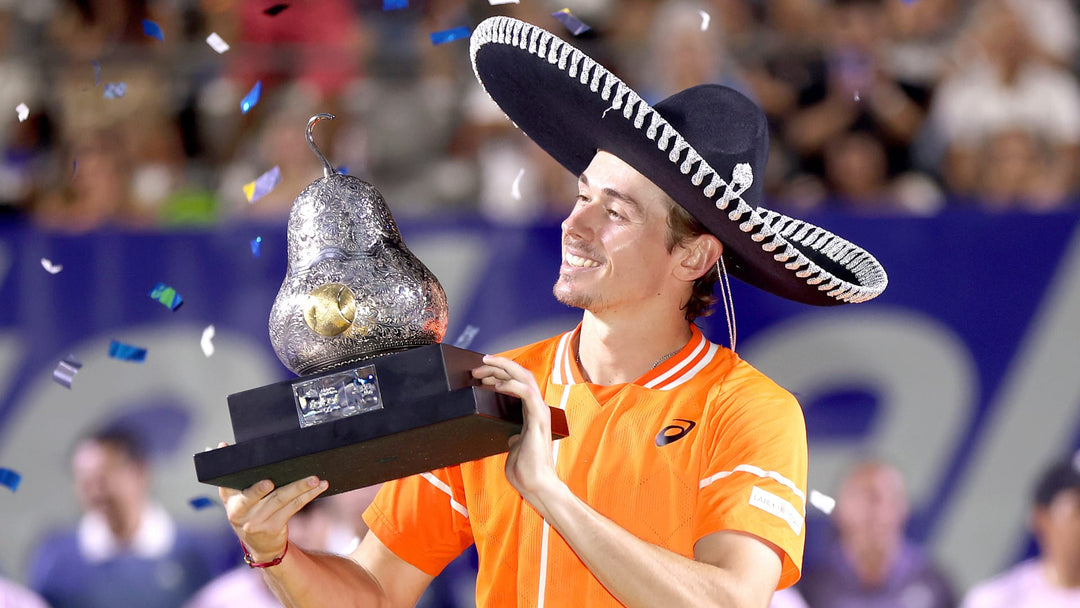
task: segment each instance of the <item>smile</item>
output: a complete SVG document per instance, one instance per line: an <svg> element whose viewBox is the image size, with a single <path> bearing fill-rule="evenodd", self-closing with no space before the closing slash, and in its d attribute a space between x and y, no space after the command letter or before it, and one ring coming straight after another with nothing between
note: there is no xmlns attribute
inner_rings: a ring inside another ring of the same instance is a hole
<svg viewBox="0 0 1080 608"><path fill-rule="evenodd" d="M573 267L593 268L600 266L597 262L587 258L577 256L568 252L566 252L564 257L567 264Z"/></svg>

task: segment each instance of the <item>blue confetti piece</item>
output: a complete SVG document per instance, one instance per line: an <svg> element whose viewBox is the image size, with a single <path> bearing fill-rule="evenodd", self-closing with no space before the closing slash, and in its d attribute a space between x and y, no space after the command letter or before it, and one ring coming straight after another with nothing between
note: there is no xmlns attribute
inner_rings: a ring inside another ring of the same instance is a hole
<svg viewBox="0 0 1080 608"><path fill-rule="evenodd" d="M121 98L125 96L127 84L123 82L117 82L113 83L105 83L103 97L107 99Z"/></svg>
<svg viewBox="0 0 1080 608"><path fill-rule="evenodd" d="M383 11L387 11L404 9L408 8L408 0L383 0Z"/></svg>
<svg viewBox="0 0 1080 608"><path fill-rule="evenodd" d="M261 90L262 88L261 81L259 79L250 91L243 99L240 105L242 113L245 114L258 103L261 95Z"/></svg>
<svg viewBox="0 0 1080 608"><path fill-rule="evenodd" d="M143 31L145 35L158 39L160 41L164 40L163 32L160 26L154 21L147 19L142 20Z"/></svg>
<svg viewBox="0 0 1080 608"><path fill-rule="evenodd" d="M344 175L348 175L349 171L347 166L340 166L339 168L338 166L336 173L339 174Z"/></svg>
<svg viewBox="0 0 1080 608"><path fill-rule="evenodd" d="M22 477L20 474L12 470L5 468L0 468L0 485L6 486L14 493L20 484Z"/></svg>
<svg viewBox="0 0 1080 608"><path fill-rule="evenodd" d="M175 289L160 281L148 294L151 298L159 302L174 311L178 309L183 303L182 297L177 293Z"/></svg>
<svg viewBox="0 0 1080 608"><path fill-rule="evenodd" d="M147 354L147 349L127 344L112 339L109 348L108 355L113 358L125 361L140 363L144 362Z"/></svg>
<svg viewBox="0 0 1080 608"><path fill-rule="evenodd" d="M437 45L442 44L456 40L469 37L470 33L470 29L466 26L459 27L431 33L430 38L433 45Z"/></svg>
<svg viewBox="0 0 1080 608"><path fill-rule="evenodd" d="M199 496L189 500L189 504L196 510L200 510L212 507L217 506L217 502L205 496Z"/></svg>
<svg viewBox="0 0 1080 608"><path fill-rule="evenodd" d="M262 240L261 235L250 241L251 251L254 258L259 258L261 255L261 246Z"/></svg>
<svg viewBox="0 0 1080 608"><path fill-rule="evenodd" d="M575 36L577 36L592 29L579 19L570 13L569 8L565 8L552 14L552 16L561 23Z"/></svg>
<svg viewBox="0 0 1080 608"><path fill-rule="evenodd" d="M95 78L95 87L101 83L101 68L100 64L96 59L91 61L94 70Z"/></svg>

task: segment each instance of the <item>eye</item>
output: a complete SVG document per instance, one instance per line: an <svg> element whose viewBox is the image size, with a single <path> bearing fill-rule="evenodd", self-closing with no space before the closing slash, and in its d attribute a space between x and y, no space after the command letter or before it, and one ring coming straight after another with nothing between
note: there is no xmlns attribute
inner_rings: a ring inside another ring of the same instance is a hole
<svg viewBox="0 0 1080 608"><path fill-rule="evenodd" d="M611 207L606 207L605 212L613 219L622 219L623 217L615 208Z"/></svg>

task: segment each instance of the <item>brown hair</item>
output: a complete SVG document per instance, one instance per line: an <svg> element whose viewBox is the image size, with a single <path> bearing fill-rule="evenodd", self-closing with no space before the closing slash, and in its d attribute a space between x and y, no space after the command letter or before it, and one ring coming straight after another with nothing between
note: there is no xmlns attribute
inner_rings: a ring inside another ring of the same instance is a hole
<svg viewBox="0 0 1080 608"><path fill-rule="evenodd" d="M706 317L712 314L712 307L718 299L713 293L719 276L715 265L703 275L694 281L689 299L683 307L686 319L691 322L700 317ZM669 227L666 242L667 252L672 252L676 246L682 245L700 235L709 233L704 226L694 218L681 206L669 199L669 211L667 221Z"/></svg>

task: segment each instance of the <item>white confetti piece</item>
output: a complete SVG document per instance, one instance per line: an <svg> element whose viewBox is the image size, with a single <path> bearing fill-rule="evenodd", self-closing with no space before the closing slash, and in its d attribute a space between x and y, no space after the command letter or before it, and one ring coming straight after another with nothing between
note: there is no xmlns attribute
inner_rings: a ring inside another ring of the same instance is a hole
<svg viewBox="0 0 1080 608"><path fill-rule="evenodd" d="M23 122L28 118L29 114L29 110L28 106L24 103L20 103L15 109L16 109L19 121L19 122Z"/></svg>
<svg viewBox="0 0 1080 608"><path fill-rule="evenodd" d="M511 196L516 200L521 200L521 196L520 185L525 172L525 168L521 168L512 185L511 192Z"/></svg>
<svg viewBox="0 0 1080 608"><path fill-rule="evenodd" d="M49 259L45 258L41 258L41 264L44 269L51 274L56 274L60 272L63 268L63 266L59 264L53 264Z"/></svg>
<svg viewBox="0 0 1080 608"><path fill-rule="evenodd" d="M707 12L703 10L698 10L702 20L701 25L701 31L704 32L708 29L710 23L711 17Z"/></svg>
<svg viewBox="0 0 1080 608"><path fill-rule="evenodd" d="M811 490L809 498L811 505L827 515L831 514L834 508L836 503L835 499L816 490Z"/></svg>
<svg viewBox="0 0 1080 608"><path fill-rule="evenodd" d="M215 329L213 325L210 325L203 329L200 345L204 355L208 358L214 354L214 347L212 340L215 334Z"/></svg>
<svg viewBox="0 0 1080 608"><path fill-rule="evenodd" d="M207 37L206 41L209 46L218 53L221 54L229 50L230 48L229 44L222 39L215 31Z"/></svg>
<svg viewBox="0 0 1080 608"><path fill-rule="evenodd" d="M495 5L512 4L518 4L520 0L489 0L490 5L495 6Z"/></svg>

